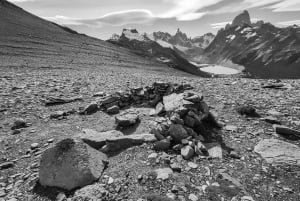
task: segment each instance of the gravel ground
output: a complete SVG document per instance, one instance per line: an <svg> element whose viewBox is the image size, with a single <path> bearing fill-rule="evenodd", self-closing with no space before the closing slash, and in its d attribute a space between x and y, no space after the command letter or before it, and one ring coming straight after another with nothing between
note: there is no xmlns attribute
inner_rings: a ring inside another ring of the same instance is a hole
<svg viewBox="0 0 300 201"><path fill-rule="evenodd" d="M197 92L203 93L205 99L216 116L225 126L217 135L227 146L235 150L241 158L235 159L226 154L223 159L194 158L190 161L179 161L182 166L182 173L174 173L169 179L162 181L153 178L153 170L168 166L169 157L177 160L175 154L170 151L169 156L157 151L158 156L154 159L148 159L149 155L154 152L149 144L131 148L114 157L110 158L110 164L99 181L95 186L101 184L113 195L120 200L136 200L146 194L151 193L162 195L177 196L178 200L192 200L194 194L200 200L251 200L248 195L256 201L274 200L278 201L293 200L300 200L300 167L285 165L276 167L267 163L252 151L259 140L267 138L278 138L294 144L300 145L300 140L285 139L275 134L271 125L258 118L248 118L241 116L236 112L235 108L243 105L252 105L262 117L271 115L269 109L281 113L277 118L285 125L295 129L300 129L300 84L298 80L281 80L288 89L269 89L261 88L262 84L278 82L274 80L260 80L237 78L204 79L176 71L170 68L155 68L151 69L116 67L108 67L82 69L58 68L0 68L0 164L6 162L13 162L13 167L6 169L0 170L0 199L8 200L13 197L19 200L55 200L59 189L46 190L36 185L40 155L47 148L62 139L74 136L81 132L84 127L100 131L111 130L115 128L114 117L101 112L86 116L82 116L75 114L59 120L49 118L49 114L60 110L64 111L77 110L94 100L93 94L100 92L110 93L135 87L151 85L156 81L191 84ZM43 101L50 96L61 97L74 97L81 96L83 100L61 105L46 107ZM141 124L129 133L141 133L148 132L151 120L146 109L141 109L143 114ZM218 173L227 173L232 178L240 183L240 188L235 190L224 188L229 185L218 181ZM23 118L29 123L29 127L20 130L20 133L13 133L10 126L16 118ZM30 148L33 143L38 143L39 148L33 151ZM198 167L194 169L189 166L188 162L196 163ZM108 184L109 177L114 179L113 183ZM234 129L230 131L226 126L231 125ZM65 193L71 198L74 193ZM54 143L48 143L50 139L54 139ZM223 185L216 187L215 182Z"/></svg>

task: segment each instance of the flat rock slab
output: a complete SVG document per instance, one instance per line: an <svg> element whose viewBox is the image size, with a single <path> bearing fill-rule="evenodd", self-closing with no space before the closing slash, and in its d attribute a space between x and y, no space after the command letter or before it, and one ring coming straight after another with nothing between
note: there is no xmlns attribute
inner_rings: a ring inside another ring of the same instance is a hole
<svg viewBox="0 0 300 201"><path fill-rule="evenodd" d="M254 151L262 156L268 163L281 164L300 165L300 148L296 145L280 140L276 139L266 139L261 141L255 146Z"/></svg>
<svg viewBox="0 0 300 201"><path fill-rule="evenodd" d="M180 108L183 107L188 106L192 106L195 104L191 102L184 99L185 97L184 93L179 94L173 93L173 94L166 96L163 97L163 102L165 109L166 112L170 112L175 111Z"/></svg>
<svg viewBox="0 0 300 201"><path fill-rule="evenodd" d="M117 137L113 137L109 139L106 140L106 146L102 149L100 150L106 153L118 152L126 149L130 147L135 146L141 145L144 143L151 143L156 141L157 140L154 134L150 134L146 133L147 134L141 134L125 135Z"/></svg>
<svg viewBox="0 0 300 201"><path fill-rule="evenodd" d="M92 147L96 149L99 149L105 145L107 140L112 139L116 139L114 138L120 137L124 135L122 132L115 130L108 131L104 132L100 132L90 129L83 129L83 133L82 133L76 136Z"/></svg>
<svg viewBox="0 0 300 201"><path fill-rule="evenodd" d="M170 168L163 168L159 169L156 169L155 171L156 175L156 179L160 179L165 180L169 178L169 177L173 172L174 171Z"/></svg>
<svg viewBox="0 0 300 201"><path fill-rule="evenodd" d="M67 190L71 190L88 185L99 179L104 169L107 162L107 156L103 153L96 150L83 142L68 138L59 142L53 147L48 149L43 153L40 164L39 175L39 181L42 186L58 187Z"/></svg>
<svg viewBox="0 0 300 201"><path fill-rule="evenodd" d="M277 134L286 135L290 135L300 137L300 131L289 128L284 126L278 125L274 124L276 125L273 125L273 127L275 131Z"/></svg>

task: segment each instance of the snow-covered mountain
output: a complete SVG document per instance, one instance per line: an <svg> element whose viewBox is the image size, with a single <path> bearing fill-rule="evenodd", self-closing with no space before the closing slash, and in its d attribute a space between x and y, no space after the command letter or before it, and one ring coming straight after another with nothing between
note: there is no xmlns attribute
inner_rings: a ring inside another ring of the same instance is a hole
<svg viewBox="0 0 300 201"><path fill-rule="evenodd" d="M250 19L249 12L245 11L235 18L232 24L223 29L220 30L214 39L206 49L204 50L203 55L199 56L198 62L209 63L216 63L221 64L225 62L231 61L236 64L243 65L245 68L252 76L262 78L300 78L300 29L298 26L294 26L283 28L279 28L269 23L264 23L262 20L252 25L249 21Z"/></svg>
<svg viewBox="0 0 300 201"><path fill-rule="evenodd" d="M146 34L141 34L135 29L123 29L123 33L119 36L115 34L107 41L129 49L136 54L141 55L148 58L154 59L160 62L168 64L170 66L186 72L205 77L210 77L210 74L201 71L199 68L192 64L178 53L174 47L167 42L160 40L154 40L153 36Z"/></svg>

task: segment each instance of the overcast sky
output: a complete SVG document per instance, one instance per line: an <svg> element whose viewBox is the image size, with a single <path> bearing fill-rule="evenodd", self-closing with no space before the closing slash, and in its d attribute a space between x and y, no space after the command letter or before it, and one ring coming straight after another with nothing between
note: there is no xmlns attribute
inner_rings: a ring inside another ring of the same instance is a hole
<svg viewBox="0 0 300 201"><path fill-rule="evenodd" d="M165 31L174 34L178 27L189 36L193 37L201 35L208 32L216 33L218 29L226 25L226 23L231 22L234 17L247 8L253 21L260 19L274 24L278 26L286 26L295 24L300 25L300 0L9 0L26 10L34 14L49 20L69 27L82 33L103 39L107 39L114 33L121 33L122 28L126 27L137 28L140 33L146 32L150 33L154 31Z"/></svg>

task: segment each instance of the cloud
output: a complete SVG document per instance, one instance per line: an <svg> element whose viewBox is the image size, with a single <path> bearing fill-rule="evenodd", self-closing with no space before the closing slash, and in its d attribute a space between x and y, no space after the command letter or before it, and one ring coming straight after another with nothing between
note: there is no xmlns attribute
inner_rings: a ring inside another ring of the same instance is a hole
<svg viewBox="0 0 300 201"><path fill-rule="evenodd" d="M292 21L287 21L279 22L276 24L283 27L296 25L300 26L300 20L290 20Z"/></svg>
<svg viewBox="0 0 300 201"><path fill-rule="evenodd" d="M223 13L238 12L242 10L254 8L257 8L270 9L274 12L281 12L296 11L300 11L300 1L298 0L244 0L237 2L238 1L227 0L223 0L223 2L227 1L225 5L218 8L210 11L210 14L218 14Z"/></svg>
<svg viewBox="0 0 300 201"><path fill-rule="evenodd" d="M213 29L219 29L224 28L227 24L231 24L233 22L225 21L227 22L222 22L214 23L210 25ZM256 18L251 18L251 22L254 23L258 21L260 21L260 19Z"/></svg>
<svg viewBox="0 0 300 201"><path fill-rule="evenodd" d="M34 0L8 0L9 2L16 3L29 2L36 1Z"/></svg>
<svg viewBox="0 0 300 201"><path fill-rule="evenodd" d="M208 13L186 13L188 14L184 14L177 17L177 20L180 21L190 21L198 19L202 17Z"/></svg>
<svg viewBox="0 0 300 201"><path fill-rule="evenodd" d="M55 22L56 23L64 25L84 25L94 27L101 27L105 25L116 26L122 26L130 24L148 24L154 21L155 19L154 15L150 11L146 10L129 10L125 11L115 12L109 13L99 18L89 19L84 19L72 18L64 16L47 17L43 17L44 19Z"/></svg>
<svg viewBox="0 0 300 201"><path fill-rule="evenodd" d="M207 13L203 12L197 12L200 10L206 7L214 5L217 3L221 2L223 0L179 0L164 0L167 2L172 4L171 9L163 13L158 15L157 17L162 18L175 18L180 21L196 20L202 17Z"/></svg>

